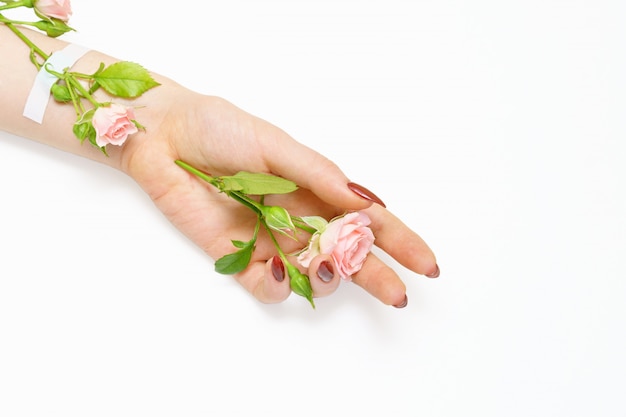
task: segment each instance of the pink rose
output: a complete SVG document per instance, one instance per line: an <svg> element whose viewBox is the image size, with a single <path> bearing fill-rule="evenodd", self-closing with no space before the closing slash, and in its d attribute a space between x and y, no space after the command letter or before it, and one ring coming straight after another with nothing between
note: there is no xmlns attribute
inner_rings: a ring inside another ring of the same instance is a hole
<svg viewBox="0 0 626 417"><path fill-rule="evenodd" d="M67 22L72 14L70 0L35 0L34 7L38 13L44 16L51 18L55 18L65 22Z"/></svg>
<svg viewBox="0 0 626 417"><path fill-rule="evenodd" d="M368 227L371 222L368 216L361 212L352 212L332 220L322 229L313 234L306 249L298 257L299 262L303 267L308 267L313 258L320 254L329 254L333 260L339 274L344 280L349 280L351 276L360 270L373 245L374 237L372 230Z"/></svg>
<svg viewBox="0 0 626 417"><path fill-rule="evenodd" d="M118 104L111 104L110 106L98 107L93 116L92 123L96 132L96 142L98 146L102 147L110 144L120 146L125 142L129 135L136 133L139 130L133 121L134 117L134 111L132 108L123 106Z"/></svg>

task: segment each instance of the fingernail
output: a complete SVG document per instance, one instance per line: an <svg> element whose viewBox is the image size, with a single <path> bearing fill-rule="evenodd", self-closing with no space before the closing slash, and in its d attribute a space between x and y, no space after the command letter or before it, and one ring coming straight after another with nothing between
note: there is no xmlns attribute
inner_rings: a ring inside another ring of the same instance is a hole
<svg viewBox="0 0 626 417"><path fill-rule="evenodd" d="M330 282L333 279L334 275L334 270L332 264L328 261L324 261L320 263L320 264L317 271L317 274L320 279L321 280L326 283Z"/></svg>
<svg viewBox="0 0 626 417"><path fill-rule="evenodd" d="M407 306L408 304L408 297L406 294L405 297L403 301L399 304L393 306L396 308L403 308Z"/></svg>
<svg viewBox="0 0 626 417"><path fill-rule="evenodd" d="M360 197L364 199L378 204L383 207L387 207L382 201L382 200L369 190L361 185L351 182L346 185L349 189Z"/></svg>
<svg viewBox="0 0 626 417"><path fill-rule="evenodd" d="M279 256L274 256L271 263L271 270L274 277L278 282L283 282L285 276L283 263Z"/></svg>
<svg viewBox="0 0 626 417"><path fill-rule="evenodd" d="M427 277L431 278L435 278L439 277L440 273L440 270L438 265L436 265L436 270L429 274L424 275Z"/></svg>

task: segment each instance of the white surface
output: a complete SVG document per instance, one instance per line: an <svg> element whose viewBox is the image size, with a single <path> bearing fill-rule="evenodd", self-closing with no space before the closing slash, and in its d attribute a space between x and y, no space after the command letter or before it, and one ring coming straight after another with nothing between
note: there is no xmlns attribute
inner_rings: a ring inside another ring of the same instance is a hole
<svg viewBox="0 0 626 417"><path fill-rule="evenodd" d="M281 305L265 306L252 299L230 278L214 274L211 261L168 224L132 180L95 163L5 134L0 134L0 170L3 192L0 228L0 415L7 416L312 416L316 415L507 416L625 416L626 291L625 102L626 5L619 0L539 1L247 1L170 3L167 9L145 1L74 2L72 25L79 30L65 39L139 63L199 91L219 95L276 124L339 163L352 179L372 189L435 249L443 274L435 281L399 270L407 281L410 303L404 311L385 307L353 285L342 285L334 296L319 300L316 312L295 296Z"/></svg>

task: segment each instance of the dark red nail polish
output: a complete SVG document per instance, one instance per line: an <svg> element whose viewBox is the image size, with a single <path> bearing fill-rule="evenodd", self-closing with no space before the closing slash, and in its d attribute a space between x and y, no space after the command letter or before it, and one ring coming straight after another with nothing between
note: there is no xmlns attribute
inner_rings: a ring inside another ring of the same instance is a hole
<svg viewBox="0 0 626 417"><path fill-rule="evenodd" d="M438 265L436 265L436 270L433 272L429 274L427 274L424 276L431 278L435 278L439 277L440 273L440 270Z"/></svg>
<svg viewBox="0 0 626 417"><path fill-rule="evenodd" d="M408 304L408 297L406 294L405 297L403 301L399 304L393 306L396 308L403 308L407 306Z"/></svg>
<svg viewBox="0 0 626 417"><path fill-rule="evenodd" d="M334 269L332 264L328 261L325 261L320 263L319 268L318 266L317 274L320 279L321 280L326 283L330 282L333 279L334 275Z"/></svg>
<svg viewBox="0 0 626 417"><path fill-rule="evenodd" d="M349 189L360 197L364 199L378 204L383 207L387 207L386 206L379 197L366 188L356 183L351 182L346 185Z"/></svg>
<svg viewBox="0 0 626 417"><path fill-rule="evenodd" d="M278 282L283 282L285 276L283 263L279 256L274 256L271 263L271 270L273 275Z"/></svg>

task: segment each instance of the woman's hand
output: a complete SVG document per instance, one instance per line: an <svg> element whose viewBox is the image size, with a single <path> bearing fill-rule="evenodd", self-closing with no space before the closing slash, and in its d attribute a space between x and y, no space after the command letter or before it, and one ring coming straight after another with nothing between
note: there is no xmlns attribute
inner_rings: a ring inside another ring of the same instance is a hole
<svg viewBox="0 0 626 417"><path fill-rule="evenodd" d="M268 196L265 203L283 206L294 216L319 215L330 218L350 210L365 210L371 219L377 245L400 263L416 273L437 277L439 272L433 253L422 239L388 211L377 197L365 188L352 183L337 166L325 157L296 141L279 128L247 113L221 98L200 95L174 84L167 84L157 89L168 97L151 98L152 114L145 133L135 136L125 144L121 158L122 169L138 182L168 219L182 232L214 259L235 251L231 240L250 241L257 217L252 211L176 165L173 161L180 159L213 176L231 175L239 171L270 173L291 180L299 186L299 190L290 194ZM260 236L250 266L234 277L252 294L263 303L273 303L285 300L291 292L288 279L272 243L267 237ZM353 281L386 304L402 307L407 302L405 285L391 268L370 252L361 271L353 276ZM334 292L340 280L328 255L321 255L313 260L308 270L314 297L326 296ZM289 239L280 239L280 245L288 253L304 246ZM158 111L154 109L155 103L160 103Z"/></svg>
<svg viewBox="0 0 626 417"><path fill-rule="evenodd" d="M249 240L257 217L247 208L225 196L175 164L175 160L180 159L215 176L233 174L239 171L270 173L294 181L300 188L297 192L265 199L286 208L293 216L321 215L329 219L348 210L366 210L371 219L377 245L406 267L420 274L438 276L438 269L433 253L421 238L383 207L377 197L366 189L351 182L336 165L322 155L299 143L277 127L245 112L222 99L198 94L156 74L160 86L131 101L99 95L99 102L113 101L135 108L137 119L147 130L130 138L121 149L115 146L108 147L109 158L98 149L78 142L72 131L76 116L69 105L50 101L43 124L34 123L22 115L22 107L14 104L25 101L31 89L37 70L28 59L29 48L4 25L0 25L0 55L9 58L0 60L0 78L4 81L0 104L0 127L8 132L33 139L72 153L93 159L124 171L136 180L170 221L215 260L233 251L232 239ZM235 278L261 302L280 302L290 295L290 286L283 267L277 260L275 246L267 238L259 240L250 266ZM386 304L401 306L406 303L405 286L394 271L370 253L361 271L352 280ZM317 256L308 267L314 297L332 294L340 282L328 256ZM93 50L78 61L72 69L80 73L91 73L102 63L109 65L118 60ZM24 30L34 43L50 53L63 49L68 44L34 31ZM286 238L280 244L286 251L298 249L302 246Z"/></svg>

